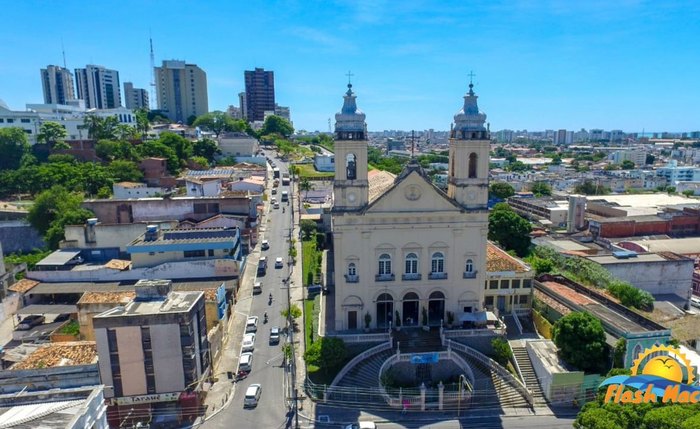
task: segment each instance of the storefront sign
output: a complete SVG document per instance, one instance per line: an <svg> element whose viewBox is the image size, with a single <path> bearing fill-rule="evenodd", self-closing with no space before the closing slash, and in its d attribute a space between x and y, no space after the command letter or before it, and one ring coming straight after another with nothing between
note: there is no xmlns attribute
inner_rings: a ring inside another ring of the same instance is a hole
<svg viewBox="0 0 700 429"><path fill-rule="evenodd" d="M181 392L175 392L173 393L168 393L156 394L133 396L125 397L113 398L113 404L118 405L127 405L145 403L149 403L166 402L177 401L180 396Z"/></svg>

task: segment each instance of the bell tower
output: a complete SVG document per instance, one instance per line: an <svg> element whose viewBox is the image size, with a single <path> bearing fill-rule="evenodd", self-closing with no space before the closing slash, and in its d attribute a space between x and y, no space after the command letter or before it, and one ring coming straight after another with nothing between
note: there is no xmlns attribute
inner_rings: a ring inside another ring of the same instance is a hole
<svg viewBox="0 0 700 429"><path fill-rule="evenodd" d="M490 136L490 132L485 126L486 114L478 110L477 97L473 90L473 84L470 79L469 90L464 97L463 107L454 115L454 123L451 129L449 144L448 195L466 209L486 209L488 200L488 187Z"/></svg>
<svg viewBox="0 0 700 429"><path fill-rule="evenodd" d="M366 115L357 108L355 95L352 90L352 84L348 82L348 89L344 96L344 103L340 112L335 114L335 172L333 189L334 195L333 211L353 211L361 209L368 204L368 173L367 128L365 121Z"/></svg>

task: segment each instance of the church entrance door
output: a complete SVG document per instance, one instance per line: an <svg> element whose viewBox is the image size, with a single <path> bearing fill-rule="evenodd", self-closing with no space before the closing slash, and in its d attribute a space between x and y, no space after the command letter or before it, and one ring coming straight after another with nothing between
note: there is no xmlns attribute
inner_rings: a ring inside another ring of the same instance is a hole
<svg viewBox="0 0 700 429"><path fill-rule="evenodd" d="M419 298L417 294L412 292L408 292L403 299L403 311L402 315L403 319L403 326L407 327L418 326L419 318Z"/></svg>
<svg viewBox="0 0 700 429"><path fill-rule="evenodd" d="M445 309L445 298L443 293L438 291L432 292L429 297L428 312L428 321L429 325L434 326L439 326L444 319Z"/></svg>
<svg viewBox="0 0 700 429"><path fill-rule="evenodd" d="M351 330L355 330L358 328L357 323L357 311L348 311L348 329Z"/></svg>
<svg viewBox="0 0 700 429"><path fill-rule="evenodd" d="M393 298L389 293L385 293L380 295L377 301L376 311L377 319L377 328L388 328L393 319Z"/></svg>

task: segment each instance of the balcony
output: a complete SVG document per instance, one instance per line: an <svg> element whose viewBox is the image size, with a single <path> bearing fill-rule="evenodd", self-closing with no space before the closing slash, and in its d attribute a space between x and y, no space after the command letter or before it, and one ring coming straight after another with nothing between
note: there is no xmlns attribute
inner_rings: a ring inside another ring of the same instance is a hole
<svg viewBox="0 0 700 429"><path fill-rule="evenodd" d="M359 275L353 275L345 274L344 276L347 283L358 283L359 281Z"/></svg>
<svg viewBox="0 0 700 429"><path fill-rule="evenodd" d="M421 274L417 273L407 273L402 275L402 280L407 281L412 281L421 280L422 276Z"/></svg>
<svg viewBox="0 0 700 429"><path fill-rule="evenodd" d="M394 281L395 280L395 276L392 272L392 274L379 274L375 275L375 281L380 282L390 281Z"/></svg>
<svg viewBox="0 0 700 429"><path fill-rule="evenodd" d="M434 280L444 280L448 278L448 277L447 273L435 272L429 274L429 279Z"/></svg>
<svg viewBox="0 0 700 429"><path fill-rule="evenodd" d="M478 271L474 270L476 271L464 272L463 274L463 278L466 279L472 279L476 278L477 274Z"/></svg>

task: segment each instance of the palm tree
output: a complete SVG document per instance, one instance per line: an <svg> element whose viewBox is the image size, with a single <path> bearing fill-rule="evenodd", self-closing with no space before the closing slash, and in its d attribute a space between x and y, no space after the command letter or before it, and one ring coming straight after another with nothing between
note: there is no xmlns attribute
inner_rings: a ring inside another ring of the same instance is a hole
<svg viewBox="0 0 700 429"><path fill-rule="evenodd" d="M306 200L308 193L309 190L313 190L314 188L313 186L307 177L302 177L300 180L299 184L299 188L301 191L305 191L304 200Z"/></svg>
<svg viewBox="0 0 700 429"><path fill-rule="evenodd" d="M97 139L100 133L103 124L103 120L99 116L92 114L87 114L84 118L84 122L82 128L87 130L88 134L88 139Z"/></svg>

